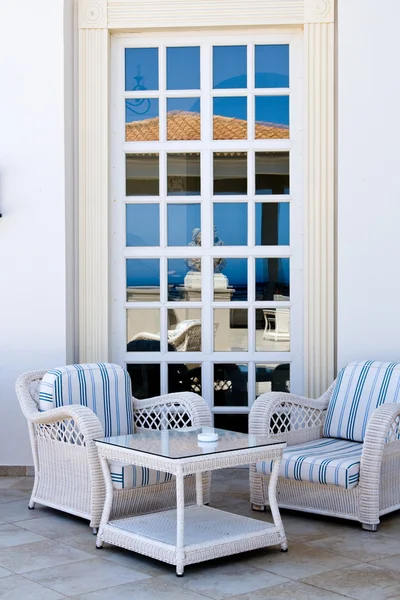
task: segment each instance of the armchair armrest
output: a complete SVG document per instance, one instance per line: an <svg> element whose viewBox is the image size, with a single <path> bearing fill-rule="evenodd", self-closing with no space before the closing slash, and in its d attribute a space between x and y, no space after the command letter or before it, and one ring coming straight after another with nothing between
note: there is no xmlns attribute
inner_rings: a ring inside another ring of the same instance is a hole
<svg viewBox="0 0 400 600"><path fill-rule="evenodd" d="M289 444L293 444L318 438L321 434L326 411L334 386L334 382L327 391L318 399L311 399L292 394L279 392L271 392L260 395L254 403L250 412L249 425L249 432L258 435L275 435L284 436Z"/></svg>
<svg viewBox="0 0 400 600"><path fill-rule="evenodd" d="M103 428L98 418L91 409L84 406L76 405L71 405L52 409L35 415L31 415L27 420L35 426L44 426L67 421L73 421L76 437L80 433L86 443L97 438L104 437L104 433ZM64 422L63 428L66 432L68 427Z"/></svg>
<svg viewBox="0 0 400 600"><path fill-rule="evenodd" d="M165 427L174 428L204 426L210 426L212 422L210 409L204 399L195 393L189 392L179 392L151 398L150 399L140 400L133 398L133 402L135 425L136 429L157 429Z"/></svg>

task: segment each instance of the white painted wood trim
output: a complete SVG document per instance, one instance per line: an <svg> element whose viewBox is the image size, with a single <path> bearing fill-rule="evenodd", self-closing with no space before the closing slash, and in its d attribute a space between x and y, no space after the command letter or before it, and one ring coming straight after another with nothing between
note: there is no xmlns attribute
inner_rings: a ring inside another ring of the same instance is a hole
<svg viewBox="0 0 400 600"><path fill-rule="evenodd" d="M109 290L108 279L108 258L109 254L108 233L109 194L108 173L109 166L108 125L108 105L109 89L108 74L109 52L109 35L106 28L99 29L89 28L79 30L79 204L78 208L79 232L79 362L107 361L109 352L108 331L109 322L108 299Z"/></svg>

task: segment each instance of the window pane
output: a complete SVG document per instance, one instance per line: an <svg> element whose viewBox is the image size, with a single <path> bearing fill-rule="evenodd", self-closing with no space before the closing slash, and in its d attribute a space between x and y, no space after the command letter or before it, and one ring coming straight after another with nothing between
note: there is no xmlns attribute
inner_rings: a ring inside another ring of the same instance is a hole
<svg viewBox="0 0 400 600"><path fill-rule="evenodd" d="M167 90L177 90L200 89L200 47L169 47L167 50Z"/></svg>
<svg viewBox="0 0 400 600"><path fill-rule="evenodd" d="M185 259L178 258L168 259L168 301L177 301L181 300L188 301L201 301L201 258L190 257Z"/></svg>
<svg viewBox="0 0 400 600"><path fill-rule="evenodd" d="M247 390L248 380L248 364L214 364L214 406L248 406L248 394ZM247 415L241 415L242 418L247 419Z"/></svg>
<svg viewBox="0 0 400 600"><path fill-rule="evenodd" d="M268 203L255 203L256 245L290 245L290 202L273 203L275 202Z"/></svg>
<svg viewBox="0 0 400 600"><path fill-rule="evenodd" d="M255 88L280 88L289 87L289 45L255 45Z"/></svg>
<svg viewBox="0 0 400 600"><path fill-rule="evenodd" d="M168 239L168 246L188 246L200 228L200 204L167 204L167 211Z"/></svg>
<svg viewBox="0 0 400 600"><path fill-rule="evenodd" d="M247 203L232 203L214 203L214 246L228 245L229 246L247 246Z"/></svg>
<svg viewBox="0 0 400 600"><path fill-rule="evenodd" d="M247 258L214 258L214 301L247 301Z"/></svg>
<svg viewBox="0 0 400 600"><path fill-rule="evenodd" d="M159 196L159 154L126 154L126 196Z"/></svg>
<svg viewBox="0 0 400 600"><path fill-rule="evenodd" d="M289 194L289 152L255 152L255 160L256 194L280 194Z"/></svg>
<svg viewBox="0 0 400 600"><path fill-rule="evenodd" d="M224 351L248 351L248 313L247 309L214 308L214 348L215 352Z"/></svg>
<svg viewBox="0 0 400 600"><path fill-rule="evenodd" d="M255 139L284 139L289 138L289 96L255 96Z"/></svg>
<svg viewBox="0 0 400 600"><path fill-rule="evenodd" d="M213 85L214 89L234 89L247 87L247 46L213 46Z"/></svg>
<svg viewBox="0 0 400 600"><path fill-rule="evenodd" d="M167 191L168 195L182 195L186 196L191 195L200 195L200 153L182 154L167 154Z"/></svg>
<svg viewBox="0 0 400 600"><path fill-rule="evenodd" d="M150 309L129 309L126 311L127 315L127 352L133 352L151 351L156 352L160 351L160 309Z"/></svg>
<svg viewBox="0 0 400 600"><path fill-rule="evenodd" d="M126 204L126 246L139 246L144 247L160 245L159 228L159 204Z"/></svg>
<svg viewBox="0 0 400 600"><path fill-rule="evenodd" d="M168 364L168 393L185 392L192 392L201 395L202 387L202 371L201 364Z"/></svg>
<svg viewBox="0 0 400 600"><path fill-rule="evenodd" d="M125 101L126 127L125 125L126 140L131 142L138 141L159 141L159 103L158 99L139 98L140 99L129 99Z"/></svg>
<svg viewBox="0 0 400 600"><path fill-rule="evenodd" d="M255 297L257 301L290 301L290 258L255 258L256 274L256 290Z"/></svg>
<svg viewBox="0 0 400 600"><path fill-rule="evenodd" d="M127 302L148 302L160 300L160 263L159 259L126 259L126 266Z"/></svg>
<svg viewBox="0 0 400 600"><path fill-rule="evenodd" d="M167 98L167 141L200 140L201 136L200 107L200 98Z"/></svg>
<svg viewBox="0 0 400 600"><path fill-rule="evenodd" d="M247 153L243 152L226 154L222 153L214 153L213 157L214 177L214 195L240 195L247 194Z"/></svg>
<svg viewBox="0 0 400 600"><path fill-rule="evenodd" d="M248 434L248 414L227 414L214 414L214 427L231 431L243 433Z"/></svg>
<svg viewBox="0 0 400 600"><path fill-rule="evenodd" d="M168 309L168 351L197 352L201 352L201 309L185 308Z"/></svg>
<svg viewBox="0 0 400 600"><path fill-rule="evenodd" d="M290 392L290 363L284 364L256 364L256 397L264 393L271 392Z"/></svg>
<svg viewBox="0 0 400 600"><path fill-rule="evenodd" d="M125 90L129 91L150 90L158 90L158 48L125 48Z"/></svg>
<svg viewBox="0 0 400 600"><path fill-rule="evenodd" d="M215 97L213 100L213 140L219 140L247 139L247 97Z"/></svg>
<svg viewBox="0 0 400 600"><path fill-rule="evenodd" d="M127 370L130 376L131 380L132 395L138 399L146 399L160 395L160 364L127 364Z"/></svg>
<svg viewBox="0 0 400 600"><path fill-rule="evenodd" d="M266 352L270 351L275 352L284 352L290 350L290 309L285 307L280 308L274 308L256 309L256 351L261 351Z"/></svg>

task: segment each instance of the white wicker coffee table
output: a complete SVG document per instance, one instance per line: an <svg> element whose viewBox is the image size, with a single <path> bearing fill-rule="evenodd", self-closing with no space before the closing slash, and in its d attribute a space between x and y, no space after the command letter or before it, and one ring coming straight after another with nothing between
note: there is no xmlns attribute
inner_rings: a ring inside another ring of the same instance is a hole
<svg viewBox="0 0 400 600"><path fill-rule="evenodd" d="M98 549L105 542L137 552L176 566L177 575L182 576L186 565L273 545L280 545L283 551L287 551L287 542L276 498L276 485L285 442L271 442L269 438L213 429L219 436L218 443L198 445L197 435L201 429L187 430L156 431L102 439L96 441L106 483L106 498L96 543ZM203 504L202 472L229 468L256 462L262 460L274 461L269 484L269 498L273 523L265 522L215 509ZM176 509L141 515L109 520L113 496L113 489L108 460L118 461L170 473L176 477ZM184 507L184 476L195 473L197 505Z"/></svg>

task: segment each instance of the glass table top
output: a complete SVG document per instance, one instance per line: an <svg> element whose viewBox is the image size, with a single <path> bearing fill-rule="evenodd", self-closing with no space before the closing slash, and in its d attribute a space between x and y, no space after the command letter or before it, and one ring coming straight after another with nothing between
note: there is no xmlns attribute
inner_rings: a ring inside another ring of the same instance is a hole
<svg viewBox="0 0 400 600"><path fill-rule="evenodd" d="M285 441L267 436L256 436L252 434L246 434L209 427L198 427L198 428L159 430L149 430L148 432L102 438L94 441L115 446L173 459L187 458L214 453L220 453L279 444ZM200 442L197 437L199 433L218 433L218 440L214 442Z"/></svg>

